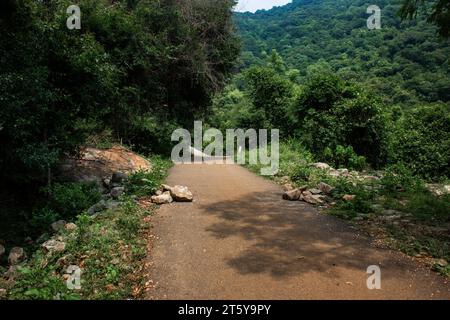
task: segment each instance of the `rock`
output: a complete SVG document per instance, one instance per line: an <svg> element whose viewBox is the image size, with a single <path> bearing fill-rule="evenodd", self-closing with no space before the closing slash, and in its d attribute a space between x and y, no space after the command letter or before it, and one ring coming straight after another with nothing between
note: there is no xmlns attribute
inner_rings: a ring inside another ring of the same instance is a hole
<svg viewBox="0 0 450 320"><path fill-rule="evenodd" d="M435 264L439 266L444 268L448 266L450 264L444 259L438 259L434 261Z"/></svg>
<svg viewBox="0 0 450 320"><path fill-rule="evenodd" d="M388 221L392 221L401 219L404 216L400 215L391 215L387 216L383 216L379 218L381 218L381 220Z"/></svg>
<svg viewBox="0 0 450 320"><path fill-rule="evenodd" d="M58 220L60 221L53 222L51 225L52 230L55 232L57 232L63 229L64 229L65 225L66 225L66 221L62 220Z"/></svg>
<svg viewBox="0 0 450 320"><path fill-rule="evenodd" d="M101 200L101 201L91 207L87 210L87 213L90 215L94 215L99 212L103 211L107 209L106 202L105 200Z"/></svg>
<svg viewBox="0 0 450 320"><path fill-rule="evenodd" d="M298 201L300 198L302 194L302 191L298 189L293 189L295 190L287 191L283 194L283 198L284 200L293 201Z"/></svg>
<svg viewBox="0 0 450 320"><path fill-rule="evenodd" d="M115 199L117 199L125 193L125 188L123 187L115 187L111 190L110 195Z"/></svg>
<svg viewBox="0 0 450 320"><path fill-rule="evenodd" d="M163 195L156 196L152 196L151 199L152 202L159 205L172 203L173 201L170 191L167 191L162 194Z"/></svg>
<svg viewBox="0 0 450 320"><path fill-rule="evenodd" d="M349 174L349 170L344 168L336 170L338 171L340 175L345 175Z"/></svg>
<svg viewBox="0 0 450 320"><path fill-rule="evenodd" d="M322 192L321 190L316 188L311 188L313 189L309 189L309 192L311 192L311 194L316 195L318 195L322 193Z"/></svg>
<svg viewBox="0 0 450 320"><path fill-rule="evenodd" d="M42 244L42 246L46 252L62 252L65 250L66 244L65 242L60 241L52 239L51 239Z"/></svg>
<svg viewBox="0 0 450 320"><path fill-rule="evenodd" d="M172 188L171 186L163 184L162 186L161 184L161 188L163 192L168 191L170 192Z"/></svg>
<svg viewBox="0 0 450 320"><path fill-rule="evenodd" d="M325 202L322 200L320 195L304 195L303 193L302 198L302 200L307 203L315 205L322 204Z"/></svg>
<svg viewBox="0 0 450 320"><path fill-rule="evenodd" d="M321 162L317 163L314 163L310 165L310 166L323 170L331 170L332 168L331 166L325 163L320 163Z"/></svg>
<svg viewBox="0 0 450 320"><path fill-rule="evenodd" d="M429 191L436 196L439 197L449 194L450 194L450 185L431 184L427 184L426 186Z"/></svg>
<svg viewBox="0 0 450 320"><path fill-rule="evenodd" d="M323 182L322 182L318 184L317 188L322 191L322 193L329 195L332 192L334 188L330 185L327 184Z"/></svg>
<svg viewBox="0 0 450 320"><path fill-rule="evenodd" d="M291 182L291 180L289 176L284 176L279 179L281 180L279 180L282 185L286 184L290 184Z"/></svg>
<svg viewBox="0 0 450 320"><path fill-rule="evenodd" d="M7 294L7 293L6 289L1 288L0 291L0 298L5 298Z"/></svg>
<svg viewBox="0 0 450 320"><path fill-rule="evenodd" d="M158 196L162 195L163 193L163 191L159 190L157 191L156 191L155 195Z"/></svg>
<svg viewBox="0 0 450 320"><path fill-rule="evenodd" d="M381 179L375 176L367 175L364 176L362 176L362 179L368 181L378 181Z"/></svg>
<svg viewBox="0 0 450 320"><path fill-rule="evenodd" d="M306 189L302 191L302 195L306 196L310 196L313 194L308 190Z"/></svg>
<svg viewBox="0 0 450 320"><path fill-rule="evenodd" d="M291 183L287 183L282 186L282 187L285 192L294 190L295 189L293 185Z"/></svg>
<svg viewBox="0 0 450 320"><path fill-rule="evenodd" d="M3 256L6 250L4 246L0 244L0 258Z"/></svg>
<svg viewBox="0 0 450 320"><path fill-rule="evenodd" d="M111 178L111 183L120 184L121 184L127 179L127 175L124 173L119 171L115 171L117 172L114 172Z"/></svg>
<svg viewBox="0 0 450 320"><path fill-rule="evenodd" d="M69 223L65 225L65 229L69 231L72 231L76 229L77 227L77 225L73 223Z"/></svg>
<svg viewBox="0 0 450 320"><path fill-rule="evenodd" d="M8 261L9 265L13 266L17 264L25 259L25 253L23 248L19 247L13 247L10 252L8 257Z"/></svg>
<svg viewBox="0 0 450 320"><path fill-rule="evenodd" d="M329 176L337 178L338 177L342 174L338 173L340 172L334 169L330 169L332 170L328 171L328 174Z"/></svg>
<svg viewBox="0 0 450 320"><path fill-rule="evenodd" d="M49 235L48 233L45 233L43 234L36 239L36 243L39 243L37 244L45 242L47 239L48 241Z"/></svg>
<svg viewBox="0 0 450 320"><path fill-rule="evenodd" d="M387 216L391 216L398 215L402 212L400 212L396 210L392 210L391 209L387 210L382 211L382 213L380 214Z"/></svg>
<svg viewBox="0 0 450 320"><path fill-rule="evenodd" d="M348 202L353 201L356 197L356 195L344 195L343 198L343 200Z"/></svg>
<svg viewBox="0 0 450 320"><path fill-rule="evenodd" d="M192 202L193 200L193 195L186 186L177 186L179 185L172 187L169 191L174 201L181 202Z"/></svg>
<svg viewBox="0 0 450 320"><path fill-rule="evenodd" d="M121 146L115 146L108 149L89 148L91 147L81 149L78 157L72 157L66 158L61 162L59 167L61 175L69 181L78 182L88 182L95 181L100 185L104 184L104 179L110 179L114 172L120 172L127 175L141 171L150 171L152 167L151 163L147 160L133 152Z"/></svg>
<svg viewBox="0 0 450 320"><path fill-rule="evenodd" d="M106 201L106 205L105 205L108 210L114 209L118 207L122 204L120 201L110 200L108 201Z"/></svg>
<svg viewBox="0 0 450 320"><path fill-rule="evenodd" d="M101 182L103 182L103 186L107 188L109 188L111 183L111 179L106 178Z"/></svg>

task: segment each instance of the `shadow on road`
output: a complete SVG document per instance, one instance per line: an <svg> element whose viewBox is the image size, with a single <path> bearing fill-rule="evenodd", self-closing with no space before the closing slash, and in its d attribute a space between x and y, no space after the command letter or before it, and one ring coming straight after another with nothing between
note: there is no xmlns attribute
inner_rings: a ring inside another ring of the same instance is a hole
<svg viewBox="0 0 450 320"><path fill-rule="evenodd" d="M208 227L207 231L220 239L236 236L245 239L244 244L246 248L236 257L229 258L227 263L241 274L269 273L275 277L287 277L309 272L318 272L333 278L337 277L335 270L341 267L353 269L365 273L368 266L386 264L392 265L400 262L387 261L389 250L376 250L371 247L368 238L360 235L346 223L335 218L318 213L316 209L300 202L290 202L281 200L281 193L269 193L259 192L248 194L241 198L230 201L218 202L202 207L203 214L216 215L221 221Z"/></svg>

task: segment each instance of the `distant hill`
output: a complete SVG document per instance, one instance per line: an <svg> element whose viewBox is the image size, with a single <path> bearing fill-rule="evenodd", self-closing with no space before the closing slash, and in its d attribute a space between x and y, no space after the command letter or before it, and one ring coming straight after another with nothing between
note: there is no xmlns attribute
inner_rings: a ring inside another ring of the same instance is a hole
<svg viewBox="0 0 450 320"><path fill-rule="evenodd" d="M330 67L336 72L347 78L352 78L366 83L382 94L386 102L407 106L419 103L440 101L450 102L450 40L439 40L435 27L426 23L424 19L402 22L397 13L401 0L378 0L376 4L382 9L382 30L369 30L366 24L369 14L366 13L367 7L374 3L361 0L294 0L292 4L266 11L259 11L254 14L248 13L236 13L234 17L239 34L243 42L243 50L240 67L244 68L252 64L260 64L265 53L270 53L274 48L278 51L289 67L299 69L301 75L305 75L311 65L319 63Z"/></svg>

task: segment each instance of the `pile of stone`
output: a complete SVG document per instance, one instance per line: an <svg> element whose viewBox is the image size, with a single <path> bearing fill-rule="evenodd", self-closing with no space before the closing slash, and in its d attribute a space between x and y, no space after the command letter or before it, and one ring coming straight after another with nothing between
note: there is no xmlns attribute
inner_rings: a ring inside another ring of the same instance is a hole
<svg viewBox="0 0 450 320"><path fill-rule="evenodd" d="M369 175L355 171L348 171L350 170L344 168L340 169L335 169L329 165L328 164L319 162L320 163L314 163L310 164L310 167L322 170L326 172L329 176L337 178L338 177L346 178L351 180L366 181L376 181L380 180L380 176Z"/></svg>
<svg viewBox="0 0 450 320"><path fill-rule="evenodd" d="M125 173L118 171L113 173L111 179L103 179L103 183L104 191L101 200L97 203L90 207L87 211L90 216L95 215L105 210L117 208L121 203L119 200L121 196L125 194L125 188L124 183L126 182L127 176Z"/></svg>
<svg viewBox="0 0 450 320"><path fill-rule="evenodd" d="M188 188L184 186L177 185L173 187L166 185L162 185L161 187L151 199L152 202L158 205L168 204L174 202L192 202L194 198L192 192L190 192Z"/></svg>
<svg viewBox="0 0 450 320"><path fill-rule="evenodd" d="M334 188L326 183L321 182L316 188L312 188L308 189L309 187L305 186L298 188L294 188L289 184L284 185L286 191L283 195L283 199L291 201L301 201L306 202L310 204L317 205L321 205L331 201L332 199L330 195ZM286 190L286 189L292 188L291 190Z"/></svg>

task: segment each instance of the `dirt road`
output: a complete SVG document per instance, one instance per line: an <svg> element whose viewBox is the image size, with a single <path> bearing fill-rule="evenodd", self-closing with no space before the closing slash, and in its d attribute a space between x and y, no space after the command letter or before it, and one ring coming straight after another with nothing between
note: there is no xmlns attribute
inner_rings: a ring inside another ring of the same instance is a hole
<svg viewBox="0 0 450 320"><path fill-rule="evenodd" d="M409 258L399 253L373 247L368 239L346 223L335 218L318 213L316 209L303 203L283 201L281 188L275 184L255 175L236 165L179 165L172 169L167 182L172 185L178 184L188 186L195 195L195 203L165 205L159 209L157 215L153 218L152 245L149 254L149 276L156 287L148 292L148 299L406 299L450 299L450 285L440 276L420 266ZM381 266L382 290L368 290L366 269L371 265Z"/></svg>

